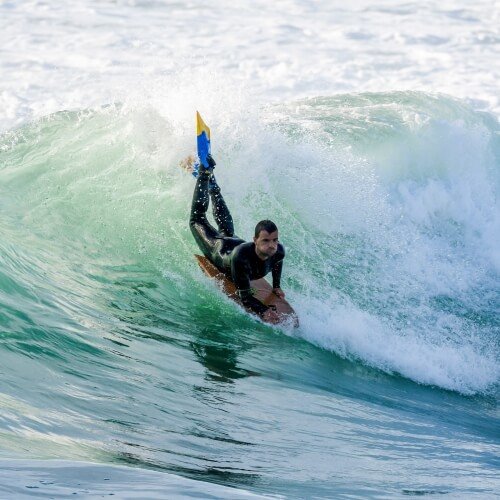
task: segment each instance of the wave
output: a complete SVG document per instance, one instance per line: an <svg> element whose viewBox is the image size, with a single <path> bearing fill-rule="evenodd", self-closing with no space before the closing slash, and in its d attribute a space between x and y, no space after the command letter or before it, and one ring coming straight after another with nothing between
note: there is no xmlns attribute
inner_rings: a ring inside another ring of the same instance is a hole
<svg viewBox="0 0 500 500"><path fill-rule="evenodd" d="M256 220L269 217L276 221L288 253L283 283L301 318L300 337L342 356L423 383L469 394L488 391L498 383L498 276L500 257L495 237L500 231L498 200L500 152L498 123L494 118L446 96L404 92L314 98L268 106L243 114L241 107L206 116L214 131L217 175L235 219L238 235L249 238ZM196 250L186 223L194 181L177 167L178 160L194 150L193 130L176 108L157 110L146 104L123 104L92 110L60 112L3 134L0 140L0 205L3 211L0 281L3 329L20 335L15 349L25 352L35 348L22 340L34 325L46 334L37 340L41 349L63 359L69 342L75 342L74 351L104 352L99 338L118 321L140 312L126 311L127 275L139 276L152 293L134 292L143 312L153 308L180 330L195 328L200 294L233 321L247 323L247 319L208 285L190 257Z"/></svg>

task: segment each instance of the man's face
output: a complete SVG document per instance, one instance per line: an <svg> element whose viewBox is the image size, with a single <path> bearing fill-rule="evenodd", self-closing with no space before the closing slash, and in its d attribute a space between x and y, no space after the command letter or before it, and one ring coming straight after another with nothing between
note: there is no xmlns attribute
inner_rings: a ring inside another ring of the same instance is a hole
<svg viewBox="0 0 500 500"><path fill-rule="evenodd" d="M269 234L266 230L261 230L258 237L254 237L254 241L257 255L264 260L268 258L273 256L276 252L278 247L278 232L277 230Z"/></svg>

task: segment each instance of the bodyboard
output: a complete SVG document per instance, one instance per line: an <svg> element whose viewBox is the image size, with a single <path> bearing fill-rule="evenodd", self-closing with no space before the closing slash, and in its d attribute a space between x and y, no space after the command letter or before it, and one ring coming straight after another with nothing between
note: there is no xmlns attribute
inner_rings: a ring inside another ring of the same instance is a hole
<svg viewBox="0 0 500 500"><path fill-rule="evenodd" d="M273 293L271 285L263 278L249 282L251 286L255 291L254 297L263 303L264 305L274 307L280 318L279 324L292 324L295 328L299 326L298 316L294 310L286 300L279 297ZM205 256L195 255L198 263L207 276L214 279L219 287L227 296L240 305L251 314L256 315L253 311L243 305L237 293L236 285L222 272L220 272Z"/></svg>

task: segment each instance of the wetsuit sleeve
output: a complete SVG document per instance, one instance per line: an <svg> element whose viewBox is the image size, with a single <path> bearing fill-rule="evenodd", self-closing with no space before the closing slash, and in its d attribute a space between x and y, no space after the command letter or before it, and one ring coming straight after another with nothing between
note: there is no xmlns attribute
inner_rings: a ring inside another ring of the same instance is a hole
<svg viewBox="0 0 500 500"><path fill-rule="evenodd" d="M244 306L247 307L257 314L261 315L269 308L253 296L250 286L249 272L248 271L245 259L238 253L236 253L231 260L231 272L233 281L237 288L237 292Z"/></svg>
<svg viewBox="0 0 500 500"><path fill-rule="evenodd" d="M279 260L281 261L276 262L273 267L272 270L272 276L273 288L280 288L280 283L282 271L283 264L283 260Z"/></svg>
<svg viewBox="0 0 500 500"><path fill-rule="evenodd" d="M276 255L276 261L272 268L272 274L273 288L280 288L281 277L283 264L283 260L285 256L285 251L284 246L280 244L278 248L278 251Z"/></svg>
<svg viewBox="0 0 500 500"><path fill-rule="evenodd" d="M265 313L269 309L264 304L254 297L250 289L246 290L238 290L238 294L244 306L250 308L254 312L260 316Z"/></svg>

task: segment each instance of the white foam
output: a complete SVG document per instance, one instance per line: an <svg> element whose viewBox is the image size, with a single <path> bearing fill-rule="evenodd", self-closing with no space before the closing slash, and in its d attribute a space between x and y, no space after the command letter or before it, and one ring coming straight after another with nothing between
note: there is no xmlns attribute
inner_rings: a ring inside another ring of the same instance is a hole
<svg viewBox="0 0 500 500"><path fill-rule="evenodd" d="M403 90L422 90L447 93L470 100L477 107L500 112L498 84L500 70L497 56L499 8L487 0L474 2L446 0L438 5L432 2L421 2L416 6L384 0L374 2L363 0L352 4L336 1L308 2L285 0L276 5L258 2L247 8L234 6L229 0L220 0L209 6L199 0L186 6L179 4L124 1L109 3L92 0L76 0L67 5L39 1L5 2L0 5L0 66L2 77L0 84L0 131L38 116L68 108L87 108L115 100L138 86L166 80L164 95L168 95L168 78L187 67L193 74L205 76L197 104L204 104L213 86L211 71L237 88L242 82L256 101L261 102L344 92Z"/></svg>
<svg viewBox="0 0 500 500"><path fill-rule="evenodd" d="M467 394L484 391L500 379L500 372L498 364L493 357L477 351L474 347L466 343L459 345L434 344L427 337L423 338L410 326L404 334L393 330L389 324L383 322L381 318L360 309L351 303L341 304L336 298L329 297L324 301L310 299L300 307L301 331L305 338L318 345L336 352L345 358L358 359L372 366L391 373L398 373L420 383L433 385Z"/></svg>

